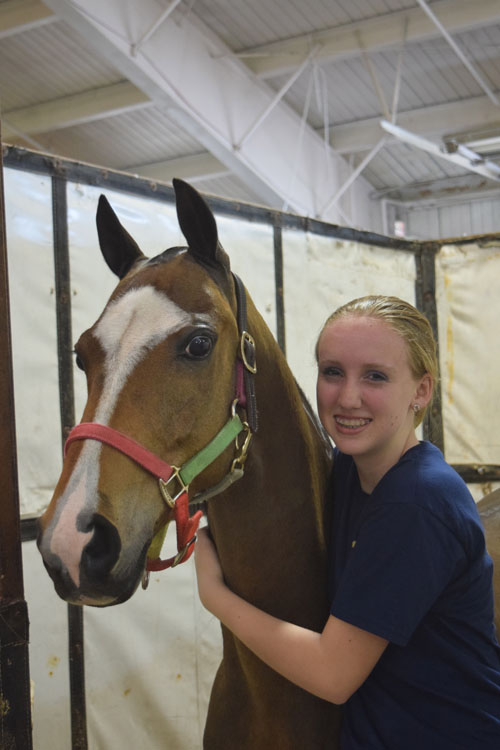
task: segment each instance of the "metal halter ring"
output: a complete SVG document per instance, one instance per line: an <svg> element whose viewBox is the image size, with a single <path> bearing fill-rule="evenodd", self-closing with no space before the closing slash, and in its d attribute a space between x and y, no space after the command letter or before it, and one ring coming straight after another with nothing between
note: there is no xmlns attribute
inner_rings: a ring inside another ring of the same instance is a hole
<svg viewBox="0 0 500 750"><path fill-rule="evenodd" d="M243 422L243 426L245 430L245 439L240 449L238 438L239 436L236 437L235 442L236 450L239 450L240 452L233 460L231 468L231 473L239 469L243 469L245 463L247 458L247 454L250 442L252 437L252 433L249 426L247 422Z"/></svg>
<svg viewBox="0 0 500 750"><path fill-rule="evenodd" d="M171 566L172 568L176 566L182 562L187 553L189 549L197 540L197 535L195 534L187 543L177 554L174 559Z"/></svg>

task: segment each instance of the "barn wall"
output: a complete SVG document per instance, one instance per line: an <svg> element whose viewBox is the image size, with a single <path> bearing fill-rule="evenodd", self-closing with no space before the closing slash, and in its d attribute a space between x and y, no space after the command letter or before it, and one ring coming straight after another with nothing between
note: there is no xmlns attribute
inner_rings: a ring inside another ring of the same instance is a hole
<svg viewBox="0 0 500 750"><path fill-rule="evenodd" d="M445 452L447 460L454 464L499 464L500 439L496 417L500 410L500 381L497 375L499 353L496 344L500 307L496 283L500 277L500 240L498 236L461 244L444 244L436 258L436 294L439 313L439 331L442 404L445 438ZM486 483L471 485L471 491L477 500L497 486Z"/></svg>
<svg viewBox="0 0 500 750"><path fill-rule="evenodd" d="M16 417L21 515L39 514L46 505L61 468L59 417L59 401L52 223L51 186L49 178L6 169L4 177L6 200L6 219L12 335L16 404Z"/></svg>
<svg viewBox="0 0 500 750"><path fill-rule="evenodd" d="M418 204L406 209L402 206L398 210L398 214L404 219L406 236L418 239L433 239L467 236L478 234L495 233L500 231L500 193L485 199L454 201L452 205L418 206Z"/></svg>
<svg viewBox="0 0 500 750"><path fill-rule="evenodd" d="M86 671L89 744L91 750L116 750L126 747L185 750L200 749L210 687L220 654L219 624L198 603L193 565L191 561L173 571L153 575L148 591L138 591L129 602L111 609L85 608ZM51 178L13 169L5 170L8 249L13 318L13 339L21 504L24 517L39 513L49 499L61 467L61 453L52 243ZM499 307L491 287L500 262L498 245L470 246L448 245L439 253L436 264L439 335L443 376L445 443L448 460L495 462L499 448L493 425L500 390L493 376L491 338ZM346 230L338 236L286 225L282 232L286 353L294 373L313 404L315 397L314 343L324 319L340 302L368 293L393 293L415 303L416 265L412 246L396 249L392 240L365 241ZM39 750L66 750L70 745L66 605L57 598L33 542L23 544L27 599L31 622L31 672L34 683L34 746ZM67 190L73 339L96 319L116 282L98 252L94 215L100 188L69 182ZM222 214L218 217L219 235L231 261L272 330L277 336L273 221ZM106 194L124 224L149 256L182 242L172 204L106 188ZM76 415L78 420L85 400L84 376L75 368ZM172 529L165 545L173 548Z"/></svg>

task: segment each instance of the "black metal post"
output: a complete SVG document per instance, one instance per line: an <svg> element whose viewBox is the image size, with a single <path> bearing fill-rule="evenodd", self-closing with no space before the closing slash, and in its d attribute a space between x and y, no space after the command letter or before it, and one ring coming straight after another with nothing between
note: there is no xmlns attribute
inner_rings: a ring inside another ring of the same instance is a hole
<svg viewBox="0 0 500 750"><path fill-rule="evenodd" d="M277 342L286 357L286 340L285 319L284 296L283 256L281 216L277 212L275 219L273 228L274 246L275 289L276 316L277 334Z"/></svg>
<svg viewBox="0 0 500 750"><path fill-rule="evenodd" d="M52 196L56 308L61 429L63 447L69 432L75 423L72 354L71 300L69 246L68 240L66 180L62 177L52 176ZM87 738L84 658L84 631L83 608L68 604L68 633L72 750L87 750L88 745Z"/></svg>
<svg viewBox="0 0 500 750"><path fill-rule="evenodd" d="M438 243L424 243L421 247L421 251L415 254L417 269L416 292L417 307L425 314L431 324L436 342L438 342L438 321L435 280L435 258L439 248ZM441 386L440 381L435 385L435 392L431 408L427 412L423 425L424 437L434 443L444 454L445 450L444 439L444 431L442 411L442 401Z"/></svg>
<svg viewBox="0 0 500 750"><path fill-rule="evenodd" d="M11 338L3 179L3 170L0 139L0 370L0 573L0 750L32 750L32 738L29 663L29 625L27 605L24 599L18 484Z"/></svg>

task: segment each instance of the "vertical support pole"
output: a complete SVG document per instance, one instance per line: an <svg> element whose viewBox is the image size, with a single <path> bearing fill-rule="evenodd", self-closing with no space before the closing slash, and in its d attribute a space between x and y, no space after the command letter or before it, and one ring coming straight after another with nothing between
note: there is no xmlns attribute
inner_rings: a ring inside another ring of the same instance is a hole
<svg viewBox="0 0 500 750"><path fill-rule="evenodd" d="M52 177L52 196L56 306L60 408L62 440L62 447L75 421L72 355L71 300L69 250L68 238L66 180L60 177ZM87 750L86 704L85 696L84 647L84 631L83 608L68 604L68 635L71 714L72 750Z"/></svg>
<svg viewBox="0 0 500 750"><path fill-rule="evenodd" d="M84 630L83 607L68 604L68 636L71 718L72 750L87 750L88 746L87 733L86 706L84 660Z"/></svg>
<svg viewBox="0 0 500 750"><path fill-rule="evenodd" d="M435 257L438 249L436 245L424 243L421 248L421 252L415 255L417 269L416 294L417 308L425 314L431 325L436 342L439 342L438 334L438 323L435 278ZM445 454L441 385L439 381L435 386L434 398L431 407L428 411L423 423L424 437L434 443ZM438 344L438 363L439 361L439 343Z"/></svg>
<svg viewBox="0 0 500 750"><path fill-rule="evenodd" d="M32 750L31 710L28 643L29 639L29 624L27 606L24 600L16 444L13 377L5 222L2 154L0 137L0 353L0 445L0 565L0 748L7 750Z"/></svg>
<svg viewBox="0 0 500 750"><path fill-rule="evenodd" d="M286 357L285 315L284 302L284 285L283 262L282 231L281 216L278 212L275 216L273 231L274 233L274 258L275 280L276 325L277 327L277 342Z"/></svg>

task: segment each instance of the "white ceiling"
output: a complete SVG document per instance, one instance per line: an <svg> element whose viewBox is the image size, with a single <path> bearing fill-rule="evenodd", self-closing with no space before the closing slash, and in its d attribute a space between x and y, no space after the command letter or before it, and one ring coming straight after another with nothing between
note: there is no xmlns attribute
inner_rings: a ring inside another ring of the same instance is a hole
<svg viewBox="0 0 500 750"><path fill-rule="evenodd" d="M131 172L167 182L175 175L195 183L201 190L237 200L246 200L345 224L340 195L347 196L351 184L374 199L414 201L500 189L500 181L493 180L500 161L500 0L194 0L0 0L0 95L3 141L103 166ZM445 140L466 143L496 136L498 140L480 161L472 157L445 159L425 148L427 140L442 147ZM417 147L381 129L380 120L388 120L422 140Z"/></svg>

